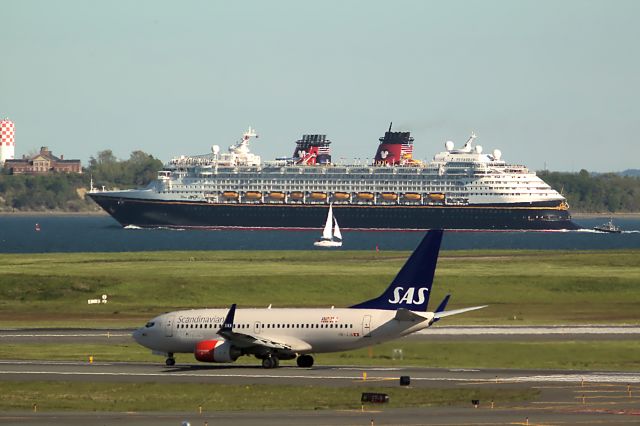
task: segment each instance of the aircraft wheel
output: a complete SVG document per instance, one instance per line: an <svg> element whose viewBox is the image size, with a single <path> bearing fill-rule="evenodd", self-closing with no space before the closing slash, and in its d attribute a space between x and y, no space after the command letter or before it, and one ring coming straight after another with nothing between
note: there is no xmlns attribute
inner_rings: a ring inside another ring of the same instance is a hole
<svg viewBox="0 0 640 426"><path fill-rule="evenodd" d="M296 361L298 366L302 368L309 368L313 366L314 360L312 356L310 355L302 355L298 357Z"/></svg>
<svg viewBox="0 0 640 426"><path fill-rule="evenodd" d="M262 367L266 369L270 369L279 367L279 360L277 357L273 356L269 356L269 357L263 359L262 362Z"/></svg>
<svg viewBox="0 0 640 426"><path fill-rule="evenodd" d="M167 366L171 366L175 365L175 358L167 358L166 360L166 364Z"/></svg>

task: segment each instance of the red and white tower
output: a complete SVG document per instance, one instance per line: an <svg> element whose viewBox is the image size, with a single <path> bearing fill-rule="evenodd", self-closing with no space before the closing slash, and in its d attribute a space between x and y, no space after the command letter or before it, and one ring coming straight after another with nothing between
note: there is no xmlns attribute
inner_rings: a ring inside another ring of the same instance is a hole
<svg viewBox="0 0 640 426"><path fill-rule="evenodd" d="M3 165L6 160L10 159L14 159L15 151L15 142L14 138L15 132L15 127L13 122L7 118L8 119L0 119L0 165Z"/></svg>

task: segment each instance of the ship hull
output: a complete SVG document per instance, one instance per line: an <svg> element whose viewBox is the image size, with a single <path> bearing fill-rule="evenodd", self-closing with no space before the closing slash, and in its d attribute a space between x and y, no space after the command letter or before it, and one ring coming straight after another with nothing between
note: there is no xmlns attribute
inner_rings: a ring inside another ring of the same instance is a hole
<svg viewBox="0 0 640 426"><path fill-rule="evenodd" d="M123 226L193 228L292 229L320 229L326 220L328 205L320 204L219 204L200 202L154 200L116 197L95 193L89 196ZM333 205L334 214L343 229L352 230L416 230L439 229L468 230L573 230L581 228L571 221L570 213L566 210L550 206L503 205L483 206L367 205Z"/></svg>

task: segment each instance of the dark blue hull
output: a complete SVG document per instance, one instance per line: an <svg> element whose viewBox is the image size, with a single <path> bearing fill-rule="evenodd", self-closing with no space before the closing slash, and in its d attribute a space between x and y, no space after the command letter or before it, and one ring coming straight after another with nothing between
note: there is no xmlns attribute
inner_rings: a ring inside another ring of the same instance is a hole
<svg viewBox="0 0 640 426"><path fill-rule="evenodd" d="M429 229L480 230L573 230L581 228L572 222L569 211L553 206L493 206L473 207L469 206L379 205L337 205L333 206L335 216L342 229L375 230L424 230ZM282 229L318 229L323 226L327 215L328 205L280 204L215 204L200 202L175 202L112 197L100 194L87 194L123 226L133 225L141 227Z"/></svg>

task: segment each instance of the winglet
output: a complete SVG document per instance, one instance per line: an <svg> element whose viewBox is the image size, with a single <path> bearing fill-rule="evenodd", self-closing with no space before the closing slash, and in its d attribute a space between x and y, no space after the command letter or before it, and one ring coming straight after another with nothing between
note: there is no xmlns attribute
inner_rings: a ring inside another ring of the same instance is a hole
<svg viewBox="0 0 640 426"><path fill-rule="evenodd" d="M446 306L448 303L451 296L450 294L447 294L435 311L435 313L441 312L445 310Z"/></svg>
<svg viewBox="0 0 640 426"><path fill-rule="evenodd" d="M232 304L224 321L222 326L219 331L219 333L227 331L232 331L233 326L234 322L234 318L236 309L236 303Z"/></svg>
<svg viewBox="0 0 640 426"><path fill-rule="evenodd" d="M440 312L444 312L451 296L452 295L448 294L445 297L434 312L435 314L439 314ZM438 321L439 321L440 317L436 316L435 316L433 321L434 323Z"/></svg>

